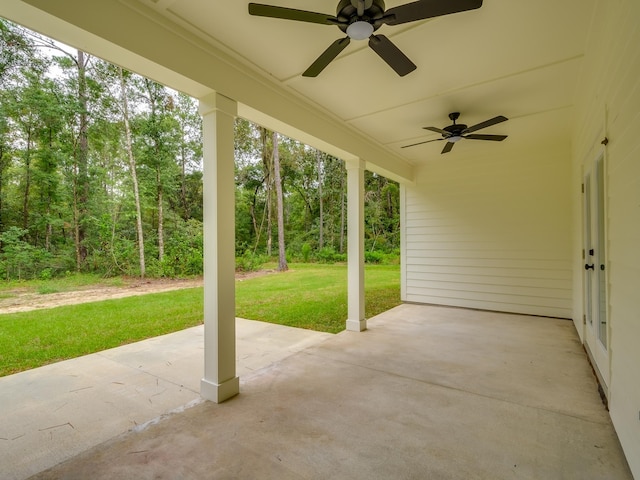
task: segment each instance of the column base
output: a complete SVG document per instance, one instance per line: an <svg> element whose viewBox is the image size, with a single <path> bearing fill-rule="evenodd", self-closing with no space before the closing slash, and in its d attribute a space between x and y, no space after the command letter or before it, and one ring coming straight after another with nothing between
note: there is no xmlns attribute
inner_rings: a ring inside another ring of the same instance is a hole
<svg viewBox="0 0 640 480"><path fill-rule="evenodd" d="M212 401L216 403L221 403L230 398L231 398L239 393L239 378L235 377L220 384L214 383L204 378L201 381L201 396L206 400Z"/></svg>
<svg viewBox="0 0 640 480"><path fill-rule="evenodd" d="M366 330L367 326L366 319L358 320L350 320L348 319L346 323L346 329L349 331L361 332Z"/></svg>

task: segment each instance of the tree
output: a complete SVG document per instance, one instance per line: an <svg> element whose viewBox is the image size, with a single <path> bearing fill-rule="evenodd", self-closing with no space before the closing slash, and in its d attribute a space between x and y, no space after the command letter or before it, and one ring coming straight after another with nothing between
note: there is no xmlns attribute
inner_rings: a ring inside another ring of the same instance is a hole
<svg viewBox="0 0 640 480"><path fill-rule="evenodd" d="M173 117L178 123L179 132L178 136L179 144L179 152L178 159L180 174L179 187L179 200L174 207L185 221L193 217L202 220L202 204L201 193L199 198L193 196L194 189L189 184L189 177L202 170L202 120L200 116L194 99L182 93L175 93L173 104Z"/></svg>
<svg viewBox="0 0 640 480"><path fill-rule="evenodd" d="M144 97L148 105L149 112L140 119L140 142L142 143L141 154L142 163L151 171L153 179L156 208L158 261L162 263L164 259L165 225L165 206L167 190L172 190L178 174L176 160L179 153L179 141L180 125L173 117L174 104L173 99L163 86L149 79L142 79Z"/></svg>
<svg viewBox="0 0 640 480"><path fill-rule="evenodd" d="M318 174L318 192L319 214L319 235L318 246L321 250L324 246L324 207L322 185L323 187L323 171L322 156L321 152L317 149L316 154Z"/></svg>
<svg viewBox="0 0 640 480"><path fill-rule="evenodd" d="M127 95L127 89L124 70L119 66L118 71L120 81L121 97L122 115L125 131L125 145L133 187L136 215L136 222L138 246L139 265L141 278L145 278L145 270L146 266L145 261L144 236L139 188L137 174L135 157L134 157L131 131L129 117L129 107Z"/></svg>
<svg viewBox="0 0 640 480"><path fill-rule="evenodd" d="M89 196L88 157L88 140L87 133L88 125L86 69L91 58L82 51L77 49L77 57L73 59L77 68L78 102L78 146L75 154L77 173L74 194L74 213L76 257L76 267L79 272L86 261L87 249L85 244L86 236L86 228L87 204Z"/></svg>
<svg viewBox="0 0 640 480"><path fill-rule="evenodd" d="M286 271L288 268L286 257L286 253L284 233L284 204L282 186L280 167L280 163L278 143L278 134L273 132L272 143L273 141L273 160L274 178L276 190L277 206L277 216L278 236L279 256L278 271Z"/></svg>
<svg viewBox="0 0 640 480"><path fill-rule="evenodd" d="M195 274L201 271L202 185L202 141L201 120L194 99L17 26L0 19L0 255L9 276L49 275L73 270L94 271L104 275L122 274L147 276ZM287 269L287 254L330 261L344 260L346 171L342 160L242 119L235 120L236 192L236 253L256 257L270 255L276 241L281 270ZM367 249L375 253L395 251L399 245L398 184L366 171L365 235ZM33 258L32 267L18 266L5 254Z"/></svg>

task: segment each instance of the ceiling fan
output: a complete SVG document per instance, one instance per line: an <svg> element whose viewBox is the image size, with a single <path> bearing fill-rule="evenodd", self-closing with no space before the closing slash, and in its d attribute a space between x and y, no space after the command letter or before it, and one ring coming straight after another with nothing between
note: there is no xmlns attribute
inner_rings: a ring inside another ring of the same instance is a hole
<svg viewBox="0 0 640 480"><path fill-rule="evenodd" d="M348 35L331 44L302 75L308 77L315 77L353 40L369 39L369 45L399 76L404 76L418 67L394 44L385 35L373 35L383 24L396 25L479 8L482 4L482 0L420 0L385 10L384 0L340 0L337 6L336 16L278 6L249 3L248 8L251 15L283 19L327 25L334 25Z"/></svg>
<svg viewBox="0 0 640 480"><path fill-rule="evenodd" d="M456 124L456 120L460 117L460 112L451 112L448 117L453 121L453 124L442 129L435 127L422 127L425 129L441 134L443 138L434 139L403 146L400 148L405 148L436 141L446 140L447 142L441 153L443 154L451 151L455 143L462 139L482 140L493 141L503 141L508 135L474 134L472 132L509 120L501 115L469 127L463 124Z"/></svg>

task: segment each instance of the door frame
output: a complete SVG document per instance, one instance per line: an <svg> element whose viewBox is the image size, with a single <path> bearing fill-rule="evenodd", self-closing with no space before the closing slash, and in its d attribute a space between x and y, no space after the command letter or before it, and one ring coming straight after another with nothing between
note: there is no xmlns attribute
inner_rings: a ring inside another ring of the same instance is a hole
<svg viewBox="0 0 640 480"><path fill-rule="evenodd" d="M609 309L607 229L607 163L604 149L599 149L594 156L585 162L583 170L583 194L582 198L583 218L582 238L583 250L583 302L584 314L583 331L584 345L597 377L605 395L608 399L611 358L610 340L611 334Z"/></svg>

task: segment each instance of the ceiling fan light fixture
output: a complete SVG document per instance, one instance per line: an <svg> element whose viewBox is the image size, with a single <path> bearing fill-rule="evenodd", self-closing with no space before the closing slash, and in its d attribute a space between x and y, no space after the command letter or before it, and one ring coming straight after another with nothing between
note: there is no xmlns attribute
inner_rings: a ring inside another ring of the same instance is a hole
<svg viewBox="0 0 640 480"><path fill-rule="evenodd" d="M448 136L447 141L450 143L455 143L459 141L462 137L463 136L457 135L453 135L449 137Z"/></svg>
<svg viewBox="0 0 640 480"><path fill-rule="evenodd" d="M349 37L354 40L363 40L369 38L373 34L374 28L371 24L365 21L360 20L352 23L347 27L346 32Z"/></svg>

